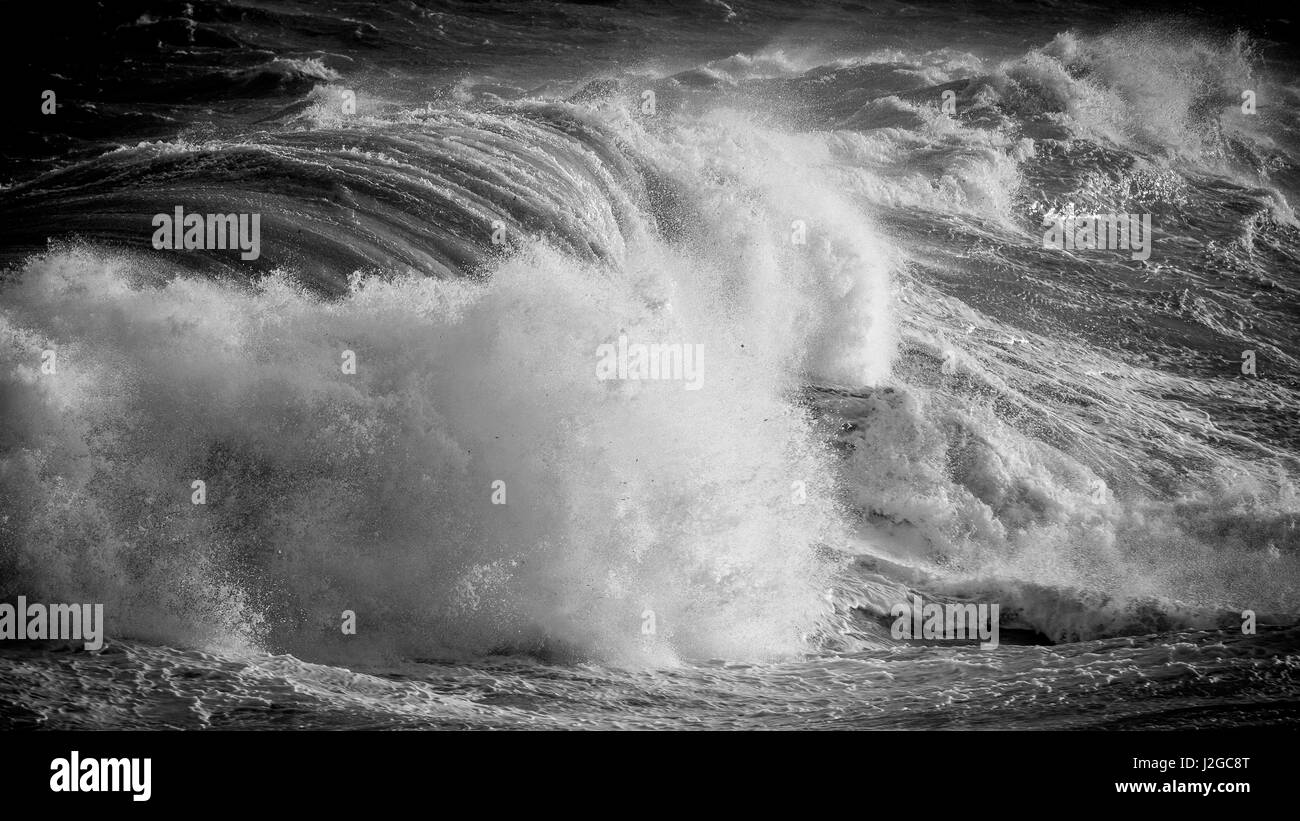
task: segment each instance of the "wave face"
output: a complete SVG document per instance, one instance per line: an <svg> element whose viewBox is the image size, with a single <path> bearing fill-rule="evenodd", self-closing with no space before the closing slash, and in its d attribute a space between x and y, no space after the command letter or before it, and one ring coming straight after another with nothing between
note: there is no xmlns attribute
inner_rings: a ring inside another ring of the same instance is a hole
<svg viewBox="0 0 1300 821"><path fill-rule="evenodd" d="M82 213L134 203L107 216L113 235L140 234L142 203L201 199L204 175L249 169L249 182L223 185L217 209L237 212L274 196L287 210L262 221L263 257L275 272L250 284L232 281L233 254L194 260L206 277L182 276L131 249L69 248L28 261L7 293L5 319L11 447L5 478L19 504L6 556L27 588L108 601L129 633L158 628L170 642L217 635L308 654L345 609L372 614L385 649L411 654L542 648L612 659L631 654L758 657L793 652L815 628L826 574L813 555L839 524L828 492L807 506L789 503L793 481L823 486L830 468L805 406L793 399L803 376L865 386L886 376L893 347L885 248L866 222L802 157L818 141L768 131L726 114L651 135L619 109L603 118L570 104L522 104L493 112L400 114L366 122L353 137L332 127L238 143L142 145L54 173L88 201ZM685 391L680 383L621 386L595 379L597 348L621 336L704 345L707 390ZM328 176L352 208L321 201L289 212L288 195ZM818 248L792 247L785 239L793 214L837 230ZM57 384L27 366L52 346L60 359ZM646 609L672 628L647 648L640 629ZM196 514L190 500L192 480L206 481L213 499ZM23 209L48 195L35 184L13 193ZM388 272L349 279L321 273L351 267ZM125 193L103 181L135 173L144 178ZM494 225L515 239L493 256ZM357 354L357 374L341 373L345 349ZM659 224L670 219L690 226L668 237ZM505 482L506 505L491 503L496 481ZM310 276L280 266L301 257ZM719 179L712 187L686 184L707 174ZM52 543L65 555L56 566L47 557Z"/></svg>
<svg viewBox="0 0 1300 821"><path fill-rule="evenodd" d="M990 698L1034 703L1034 686L1084 691L1097 676L1123 679L1132 699L1167 699L1117 719L1148 727L1205 692L1173 685L1154 696L1140 680L1168 678L1172 646L1195 647L1190 665L1268 703L1295 700L1293 677L1265 667L1271 657L1294 669L1300 594L1299 404L1300 182L1295 55L1263 33L1200 17L1090 17L1049 5L988 6L969 30L938 8L683 2L648 8L558 4L528 15L508 4L419 3L387 8L193 2L99 11L33 71L67 79L66 127L20 123L0 202L0 600L101 601L121 657L86 661L155 671L207 666L267 699L283 688L320 713L360 710L364 726L514 726L576 719L528 701L537 664L593 663L583 687L635 692L643 669L666 701L627 706L629 726L663 726L703 681L729 694L698 708L703 722L726 723L732 701L756 699L792 726L974 726L1013 715L938 712L971 647L917 647L890 634L891 608L917 594L938 602L998 602L1007 649L974 686ZM190 213L260 213L261 253L154 250L152 218L180 206ZM1065 213L1151 214L1152 254L1043 248L1044 217ZM598 351L619 341L702 346L701 383L597 379ZM107 29L112 49L133 58L95 84L72 47ZM462 677L466 692L385 679L415 666ZM491 678L504 701L467 706L477 674ZM791 678L823 689L815 709L782 686ZM849 708L867 681L898 698ZM1259 638L1240 635L1242 610L1259 613ZM356 636L339 630L344 610L356 613Z"/></svg>

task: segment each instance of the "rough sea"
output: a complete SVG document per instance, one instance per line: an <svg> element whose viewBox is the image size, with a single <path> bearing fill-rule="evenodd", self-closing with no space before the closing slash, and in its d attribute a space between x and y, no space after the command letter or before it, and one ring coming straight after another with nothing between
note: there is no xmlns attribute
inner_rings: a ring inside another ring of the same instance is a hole
<svg viewBox="0 0 1300 821"><path fill-rule="evenodd" d="M1111 729L1266 726L1300 719L1300 53L1292 20L1112 4L708 1L637 3L130 0L99 4L43 2L9 54L0 208L0 601L103 603L105 646L90 652L77 641L0 641L0 728L314 728ZM597 379L598 350L625 337L633 343L700 345L698 391L676 380ZM895 606L915 601L998 606L999 644L899 637ZM256 258L230 248L158 249L155 219L182 212L260 215ZM1149 248L1045 247L1044 234L1060 215L1146 215Z"/></svg>

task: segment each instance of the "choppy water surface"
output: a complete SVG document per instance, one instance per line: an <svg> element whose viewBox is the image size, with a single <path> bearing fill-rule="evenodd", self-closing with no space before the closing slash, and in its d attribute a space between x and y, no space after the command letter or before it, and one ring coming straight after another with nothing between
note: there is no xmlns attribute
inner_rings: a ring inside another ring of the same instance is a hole
<svg viewBox="0 0 1300 821"><path fill-rule="evenodd" d="M63 109L11 130L0 205L0 600L104 602L110 645L101 653L9 642L0 652L0 727L1161 728L1295 722L1300 609L1298 172L1300 89L1290 23L1039 5L783 4L739 1L654 4L214 3L123 4L61 27L20 76L57 85ZM995 649L894 639L890 608L911 598L1000 605L1001 645ZM595 380L596 350L618 338L704 345L704 387ZM153 250L151 217L180 205L194 212L261 213L261 255ZM1043 248L1043 215L1068 212L1150 214L1152 254ZM46 349L58 350L57 379L39 370ZM208 503L191 505L191 481L202 477ZM340 372L341 350L357 353L356 374ZM357 614L356 636L340 632L342 611ZM1258 633L1242 634L1243 610L1256 613Z"/></svg>

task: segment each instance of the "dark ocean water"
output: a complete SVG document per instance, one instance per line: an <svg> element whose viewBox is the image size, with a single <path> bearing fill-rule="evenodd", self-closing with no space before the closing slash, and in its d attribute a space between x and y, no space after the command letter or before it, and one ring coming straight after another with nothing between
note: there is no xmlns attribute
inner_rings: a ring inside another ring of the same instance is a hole
<svg viewBox="0 0 1300 821"><path fill-rule="evenodd" d="M27 56L7 55L18 112L4 135L0 207L0 601L103 602L109 644L97 654L47 642L0 645L0 727L247 727L1160 728L1278 724L1300 716L1300 427L1300 62L1293 22L1266 15L1046 3L421 3L173 2L41 5ZM597 348L618 338L704 345L702 387L596 380ZM912 598L999 605L1000 646L895 639L891 608ZM185 212L260 214L260 253L155 250L153 217ZM1149 214L1151 251L1044 248L1044 214ZM57 113L41 114L43 90L56 92ZM193 480L206 482L206 504L192 504Z"/></svg>

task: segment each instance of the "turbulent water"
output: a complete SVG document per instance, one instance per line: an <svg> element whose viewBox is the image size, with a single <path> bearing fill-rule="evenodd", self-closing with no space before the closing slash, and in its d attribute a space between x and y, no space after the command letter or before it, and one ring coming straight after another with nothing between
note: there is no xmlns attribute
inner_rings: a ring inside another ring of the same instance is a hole
<svg viewBox="0 0 1300 821"><path fill-rule="evenodd" d="M0 601L103 602L108 646L7 642L0 649L0 727L934 728L1179 727L1277 724L1300 718L1300 426L1300 65L1289 22L1027 4L798 3L699 0L649 4L194 2L47 5L43 38L9 86L28 109L6 134L0 236ZM911 599L1000 605L1001 646L895 639L891 607ZM619 338L703 345L702 386L596 379L597 349ZM154 250L152 216L187 211L261 214L261 253ZM1152 252L1043 248L1044 214L1151 214ZM44 88L57 93L58 113L39 113Z"/></svg>

